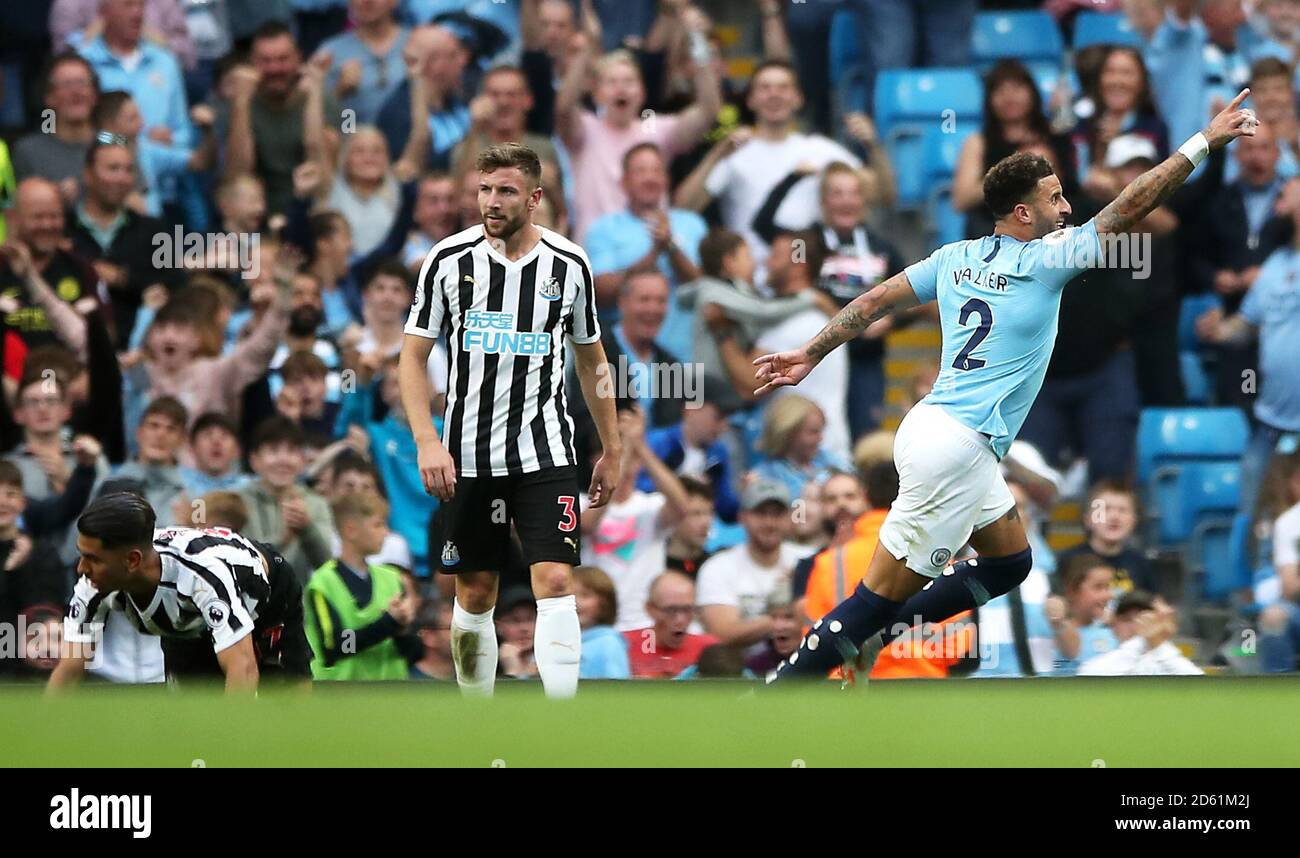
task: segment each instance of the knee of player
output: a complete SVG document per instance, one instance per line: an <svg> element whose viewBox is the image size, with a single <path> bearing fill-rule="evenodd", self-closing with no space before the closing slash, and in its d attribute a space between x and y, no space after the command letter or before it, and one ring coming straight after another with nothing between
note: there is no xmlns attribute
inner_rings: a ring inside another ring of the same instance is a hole
<svg viewBox="0 0 1300 858"><path fill-rule="evenodd" d="M493 606L497 592L497 584L495 576L490 573L472 573L459 576L456 588L455 597L463 609L471 613L482 613Z"/></svg>
<svg viewBox="0 0 1300 858"><path fill-rule="evenodd" d="M548 598L572 594L573 590L572 569L567 564L554 563L541 563L534 566L532 572L532 578L533 590L536 598Z"/></svg>

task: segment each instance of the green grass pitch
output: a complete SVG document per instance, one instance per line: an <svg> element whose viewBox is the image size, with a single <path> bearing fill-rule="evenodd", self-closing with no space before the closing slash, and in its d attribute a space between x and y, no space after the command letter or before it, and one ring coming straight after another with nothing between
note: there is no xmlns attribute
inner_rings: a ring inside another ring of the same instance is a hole
<svg viewBox="0 0 1300 858"><path fill-rule="evenodd" d="M42 700L38 689L7 688L0 691L0 766L158 766L163 767L312 766L811 766L959 767L964 766L1300 766L1300 743L1294 742L1300 687L1292 678L1192 678L880 681L844 693L834 686L759 691L741 682L583 683L576 701L547 701L538 683L500 683L494 701L461 700L453 684L318 686L308 695L268 690L257 700L227 700L217 691L172 692L161 688L85 687L66 699Z"/></svg>

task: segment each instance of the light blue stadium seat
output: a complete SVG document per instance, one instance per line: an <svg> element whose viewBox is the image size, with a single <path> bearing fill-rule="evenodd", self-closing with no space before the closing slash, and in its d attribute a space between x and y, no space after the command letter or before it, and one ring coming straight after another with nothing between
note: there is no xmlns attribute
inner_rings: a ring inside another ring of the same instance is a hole
<svg viewBox="0 0 1300 858"><path fill-rule="evenodd" d="M1062 74L1062 67L1060 63L1048 61L1033 61L1026 63L1026 67L1038 87L1045 111L1050 112L1049 104ZM1079 94L1079 85L1077 75L1071 68L1067 75L1067 81L1072 99Z"/></svg>
<svg viewBox="0 0 1300 858"><path fill-rule="evenodd" d="M876 77L874 107L876 123L883 135L896 125L905 123L942 122L946 111L951 110L956 119L978 119L982 111L983 89L979 75L969 68L918 68L914 69L891 69L880 72Z"/></svg>
<svg viewBox="0 0 1300 858"><path fill-rule="evenodd" d="M862 61L862 52L857 30L854 12L847 10L840 10L834 14L830 27L829 50L830 79L833 86L838 86L846 73Z"/></svg>
<svg viewBox="0 0 1300 858"><path fill-rule="evenodd" d="M957 122L952 133L927 134L924 140L923 166L925 178L926 210L930 232L930 249L965 238L965 214L953 210L951 202L952 181L961 149L969 135L980 130L979 122Z"/></svg>
<svg viewBox="0 0 1300 858"><path fill-rule="evenodd" d="M971 69L909 69L886 71L877 76L875 88L875 121L893 163L899 189L899 206L914 209L925 202L929 186L928 165L935 159L950 158L955 164L956 152L950 149L951 144L960 147L960 129L978 123L982 108L982 82Z"/></svg>
<svg viewBox="0 0 1300 858"><path fill-rule="evenodd" d="M1078 49L1098 44L1115 44L1142 47L1141 35L1135 30L1127 16L1122 13L1106 13L1085 11L1079 13L1074 22L1073 47Z"/></svg>
<svg viewBox="0 0 1300 858"><path fill-rule="evenodd" d="M972 60L979 65L988 65L1005 58L1015 58L1023 61L1036 60L1059 61L1063 51L1063 40L1054 19L1044 11L989 11L976 14L972 35Z"/></svg>
<svg viewBox="0 0 1300 858"><path fill-rule="evenodd" d="M1210 292L1184 297L1180 306L1180 313L1178 327L1178 348L1184 351L1197 351L1203 346L1196 334L1195 325L1198 318L1211 309L1222 309L1222 301L1216 293Z"/></svg>
<svg viewBox="0 0 1300 858"><path fill-rule="evenodd" d="M1182 379L1185 399L1189 404L1205 406L1209 404L1212 390L1210 377L1204 366L1200 353L1193 351L1179 351L1180 374Z"/></svg>
<svg viewBox="0 0 1300 858"><path fill-rule="evenodd" d="M1188 556L1190 570L1199 583L1199 596L1204 599L1221 600L1230 597L1233 593L1250 587L1252 583L1252 571L1247 552L1250 523L1250 517L1243 514L1236 514L1227 518L1217 515L1203 516L1194 529L1190 538Z"/></svg>
<svg viewBox="0 0 1300 858"><path fill-rule="evenodd" d="M1245 416L1237 408L1149 408L1142 411L1139 421L1137 440L1137 467L1139 484L1147 484L1159 468L1198 461L1211 462L1238 461L1244 452L1249 435L1249 429Z"/></svg>
<svg viewBox="0 0 1300 858"><path fill-rule="evenodd" d="M1176 546L1189 540L1203 543L1208 529L1223 530L1221 549L1224 560L1230 557L1229 537L1239 498L1240 464L1233 462L1192 462L1173 468L1162 469L1154 476L1150 485L1152 508L1158 511L1157 539L1162 546ZM1194 545L1188 556L1195 557L1196 549Z"/></svg>

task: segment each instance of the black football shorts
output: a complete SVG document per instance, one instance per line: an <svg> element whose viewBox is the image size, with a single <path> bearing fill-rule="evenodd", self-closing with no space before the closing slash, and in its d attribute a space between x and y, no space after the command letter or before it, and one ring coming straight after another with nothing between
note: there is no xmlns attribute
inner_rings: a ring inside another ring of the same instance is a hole
<svg viewBox="0 0 1300 858"><path fill-rule="evenodd" d="M512 522L522 544L524 563L555 562L578 566L580 549L580 519L576 470L571 465L524 474L500 477L464 477L457 480L454 497L439 507L432 533L436 541L430 545L430 556L437 569L446 574L480 571L501 572L506 563Z"/></svg>

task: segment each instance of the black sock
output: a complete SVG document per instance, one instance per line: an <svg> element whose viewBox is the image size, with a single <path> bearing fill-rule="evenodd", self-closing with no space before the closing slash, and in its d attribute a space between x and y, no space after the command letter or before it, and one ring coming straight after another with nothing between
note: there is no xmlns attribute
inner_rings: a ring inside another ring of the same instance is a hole
<svg viewBox="0 0 1300 858"><path fill-rule="evenodd" d="M879 632L890 618L896 615L903 604L882 597L868 589L864 583L859 583L854 592L814 625L802 642L798 651L779 667L775 679L824 679L829 671L856 657L860 646L868 637Z"/></svg>
<svg viewBox="0 0 1300 858"><path fill-rule="evenodd" d="M957 563L908 600L884 629L884 640L886 644L905 633L911 627L925 623L937 623L984 604L994 597L1005 594L1025 580L1032 568L1032 553L1029 548L1019 553L1002 557L979 557Z"/></svg>

